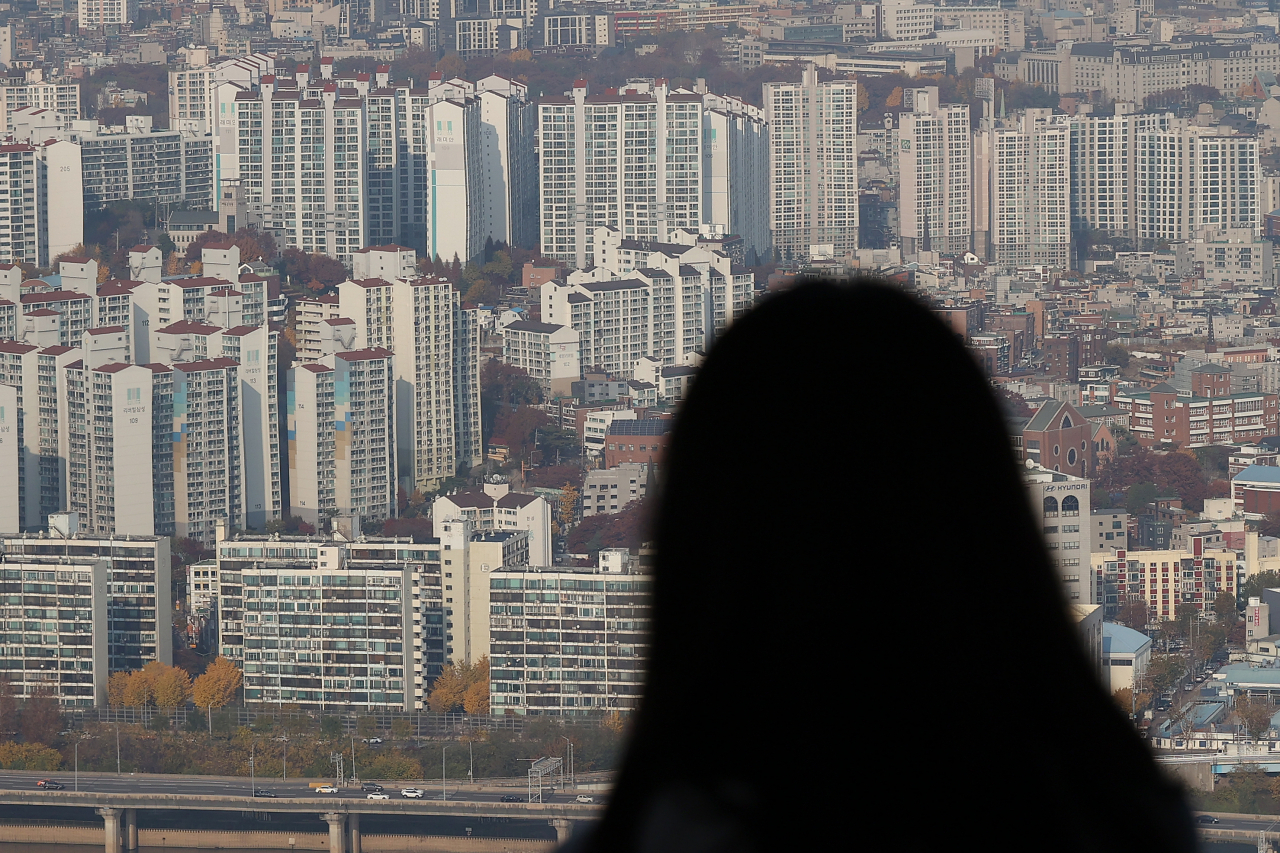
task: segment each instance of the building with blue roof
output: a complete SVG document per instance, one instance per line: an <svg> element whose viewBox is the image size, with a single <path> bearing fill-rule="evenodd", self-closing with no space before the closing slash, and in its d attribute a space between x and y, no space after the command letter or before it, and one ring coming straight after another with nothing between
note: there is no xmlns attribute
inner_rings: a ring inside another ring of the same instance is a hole
<svg viewBox="0 0 1280 853"><path fill-rule="evenodd" d="M1136 678L1142 676L1149 666L1152 649L1152 640L1145 634L1122 625L1108 622L1103 624L1102 651L1102 661L1104 682L1112 692L1132 687Z"/></svg>
<svg viewBox="0 0 1280 853"><path fill-rule="evenodd" d="M1237 507L1243 509L1246 518L1260 518L1274 511L1280 510L1280 467L1252 464L1245 468L1233 477L1231 483L1231 495Z"/></svg>

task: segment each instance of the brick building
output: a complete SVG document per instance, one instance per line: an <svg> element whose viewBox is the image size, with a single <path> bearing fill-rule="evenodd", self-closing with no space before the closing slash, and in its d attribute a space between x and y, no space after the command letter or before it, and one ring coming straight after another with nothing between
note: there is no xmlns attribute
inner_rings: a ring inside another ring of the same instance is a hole
<svg viewBox="0 0 1280 853"><path fill-rule="evenodd" d="M1191 396L1183 396L1169 383L1161 383L1142 393L1116 393L1113 403L1117 408L1130 412L1130 428L1135 438L1145 446L1173 445L1177 447L1194 447L1223 444L1256 443L1259 438L1277 434L1277 395L1259 392L1230 393L1230 374L1198 370L1192 373Z"/></svg>
<svg viewBox="0 0 1280 853"><path fill-rule="evenodd" d="M1087 477L1093 472L1096 459L1093 440L1094 427L1078 409L1066 402L1052 401L1042 406L1024 427L1022 433L1022 452L1024 460L1031 459L1046 469L1079 477Z"/></svg>
<svg viewBox="0 0 1280 853"><path fill-rule="evenodd" d="M674 421L669 418L657 419L615 420L609 426L606 438L605 467L612 468L624 463L661 463Z"/></svg>

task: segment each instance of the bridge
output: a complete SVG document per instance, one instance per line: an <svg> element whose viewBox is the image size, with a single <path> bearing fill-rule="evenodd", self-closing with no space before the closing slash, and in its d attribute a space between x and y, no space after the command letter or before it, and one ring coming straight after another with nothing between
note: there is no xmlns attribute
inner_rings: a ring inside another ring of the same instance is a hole
<svg viewBox="0 0 1280 853"><path fill-rule="evenodd" d="M137 810L188 810L317 814L328 826L330 853L361 853L360 822L361 815L402 815L546 820L556 831L558 843L571 836L573 821L596 821L602 816L603 806L573 803L508 803L467 800L458 801L399 799L374 800L322 795L309 797L257 798L224 794L208 795L125 792L85 792L30 790L0 790L0 804L34 809L44 806L75 806L92 808L104 819L105 853L121 853L138 849Z"/></svg>

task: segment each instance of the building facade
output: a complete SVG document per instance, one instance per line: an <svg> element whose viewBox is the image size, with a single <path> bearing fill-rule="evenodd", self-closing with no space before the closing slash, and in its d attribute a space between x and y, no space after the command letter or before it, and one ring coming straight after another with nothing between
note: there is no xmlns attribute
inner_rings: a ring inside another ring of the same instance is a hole
<svg viewBox="0 0 1280 853"><path fill-rule="evenodd" d="M857 150L857 81L848 79L819 83L816 66L808 65L799 84L769 83L764 84L765 118L769 126L769 189L770 229L775 250L785 259L808 258L810 246L830 244L838 257L856 250L859 225Z"/></svg>

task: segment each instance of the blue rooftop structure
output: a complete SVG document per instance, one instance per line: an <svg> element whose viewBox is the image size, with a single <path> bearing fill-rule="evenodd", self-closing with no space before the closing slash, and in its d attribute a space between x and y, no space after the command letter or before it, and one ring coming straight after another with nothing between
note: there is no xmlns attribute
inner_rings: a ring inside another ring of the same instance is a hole
<svg viewBox="0 0 1280 853"><path fill-rule="evenodd" d="M1145 634L1116 623L1104 622L1103 627L1103 655L1136 655L1146 647L1151 646L1151 639Z"/></svg>
<svg viewBox="0 0 1280 853"><path fill-rule="evenodd" d="M1237 474L1233 479L1248 482L1260 482L1280 484L1280 467L1258 465L1254 464L1247 467Z"/></svg>

